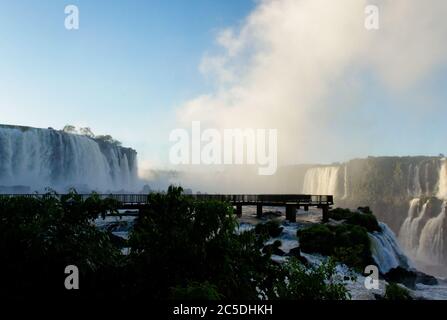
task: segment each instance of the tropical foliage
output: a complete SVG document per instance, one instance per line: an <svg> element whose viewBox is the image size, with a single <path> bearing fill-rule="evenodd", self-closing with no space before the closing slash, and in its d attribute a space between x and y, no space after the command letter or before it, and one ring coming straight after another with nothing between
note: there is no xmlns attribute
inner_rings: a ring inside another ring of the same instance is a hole
<svg viewBox="0 0 447 320"><path fill-rule="evenodd" d="M117 203L110 199L102 199L94 193L86 200L74 191L63 197L50 192L44 197L0 197L0 249L2 253L0 272L3 276L0 294L0 299L50 298L67 296L92 299L101 298L120 300L140 298L169 299L343 299L348 297L342 282L336 279L333 263L322 264L319 268L309 268L294 260L284 264L273 262L270 250L262 250L271 233L278 234L278 226L271 223L250 231L236 232L237 221L230 204L213 201L197 201L182 193L182 188L170 187L166 194L148 194L148 205L141 209L128 240L119 241L106 229L98 229L94 223L95 219L116 213ZM64 286L66 265L76 265L80 271L79 290L66 290Z"/></svg>

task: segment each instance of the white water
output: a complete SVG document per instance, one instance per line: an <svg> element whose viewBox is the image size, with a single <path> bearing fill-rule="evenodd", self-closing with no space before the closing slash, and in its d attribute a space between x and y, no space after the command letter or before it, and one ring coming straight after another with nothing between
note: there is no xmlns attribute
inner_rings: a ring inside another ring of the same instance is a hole
<svg viewBox="0 0 447 320"><path fill-rule="evenodd" d="M370 238L371 242L371 247L372 255L379 268L379 269L383 274L394 268L400 266L404 268L409 268L410 264L407 258L401 249L393 232L386 224L379 222L382 232L376 232L368 234Z"/></svg>
<svg viewBox="0 0 447 320"><path fill-rule="evenodd" d="M445 240L445 232L444 227L447 226L446 213L446 202L444 201L441 211L438 216L430 219L427 222L422 230L419 243L419 247L417 251L417 256L418 260L423 261L428 261L435 264L440 265L444 265L447 261L447 248Z"/></svg>
<svg viewBox="0 0 447 320"><path fill-rule="evenodd" d="M309 194L320 195L333 195L340 194L337 192L339 167L335 166L330 166L326 167L318 167L312 168L307 171L305 175L303 187L303 193Z"/></svg>
<svg viewBox="0 0 447 320"><path fill-rule="evenodd" d="M446 211L446 201L443 202L441 211L434 217L430 217L429 206L429 199L424 203L418 198L411 200L407 218L405 220L399 232L399 240L407 254L417 261L429 266L444 265L447 261L447 249L445 229L447 223L445 209Z"/></svg>
<svg viewBox="0 0 447 320"><path fill-rule="evenodd" d="M443 159L441 167L439 172L438 189L437 198L447 200L447 160Z"/></svg>
<svg viewBox="0 0 447 320"><path fill-rule="evenodd" d="M424 204L420 198L415 198L411 200L407 216L400 229L399 234L399 240L407 254L415 260L427 266L444 266L447 262L447 246L446 242L447 238L446 229L447 223L445 209L446 211L447 191L447 161L443 159L439 170L438 187L436 197L443 201L442 208L439 213L435 216L428 209L430 200L426 200ZM426 192L429 192L428 179L428 168L426 165L424 168L425 180L424 178ZM423 193L418 183L414 183L413 195L419 191L418 197ZM419 174L415 172L414 182Z"/></svg>
<svg viewBox="0 0 447 320"><path fill-rule="evenodd" d="M127 149L108 144L100 145L97 141L84 136L68 134L56 130L12 127L0 126L0 186L14 186L21 185L31 187L31 191L38 190L40 191L47 187L57 189L65 189L70 186L93 189L100 191L130 189L134 186L137 176L136 156Z"/></svg>
<svg viewBox="0 0 447 320"><path fill-rule="evenodd" d="M416 257L419 246L419 241L423 225L422 223L427 211L428 201L422 204L422 202L419 198L415 198L410 201L410 205L408 215L400 229L399 236L399 240L403 247L410 256Z"/></svg>
<svg viewBox="0 0 447 320"><path fill-rule="evenodd" d="M414 196L419 196L422 194L422 190L420 180L420 172L419 165L412 166L414 165L410 164L409 171L409 175L408 179L409 183L408 188L408 192L409 196L416 197Z"/></svg>
<svg viewBox="0 0 447 320"><path fill-rule="evenodd" d="M349 187L348 170L348 166L346 163L344 166L344 192L343 199L344 199L348 198L349 194Z"/></svg>

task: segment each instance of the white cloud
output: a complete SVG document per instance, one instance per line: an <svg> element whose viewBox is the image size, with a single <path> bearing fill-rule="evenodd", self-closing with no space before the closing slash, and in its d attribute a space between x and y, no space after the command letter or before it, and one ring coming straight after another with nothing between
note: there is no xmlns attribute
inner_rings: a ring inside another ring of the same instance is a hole
<svg viewBox="0 0 447 320"><path fill-rule="evenodd" d="M356 132L352 132L351 141L346 141L345 127L351 125L352 115L361 104L359 94L366 90L363 74L369 72L383 84L385 90L397 95L414 94L416 87L438 67L444 64L447 51L447 23L442 16L447 10L447 2L440 0L425 2L414 0L373 1L380 8L380 30L371 32L364 28L365 8L370 2L365 0L265 0L260 2L240 27L223 30L216 39L221 48L220 54L206 55L200 70L214 79L216 86L214 91L200 96L187 102L178 112L179 121L188 126L193 119L217 128L277 128L279 143L279 163L289 163L311 161L324 161L354 154L357 147L367 142L360 139ZM338 123L334 124L332 119L337 119Z"/></svg>

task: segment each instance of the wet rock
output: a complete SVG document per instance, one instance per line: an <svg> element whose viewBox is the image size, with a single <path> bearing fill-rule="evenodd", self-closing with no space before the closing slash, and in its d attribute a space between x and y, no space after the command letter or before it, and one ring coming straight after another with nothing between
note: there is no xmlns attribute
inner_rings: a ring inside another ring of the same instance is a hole
<svg viewBox="0 0 447 320"><path fill-rule="evenodd" d="M297 258L300 262L306 265L308 264L308 263L307 259L303 256L302 257L300 247L296 247L294 248L293 248L289 251L288 256L289 256Z"/></svg>
<svg viewBox="0 0 447 320"><path fill-rule="evenodd" d="M427 285L434 285L439 284L435 277L428 275L418 271L412 270L408 270L401 267L397 267L392 269L384 275L385 280L389 282L395 282L400 283L404 285L409 288L414 289L416 288L416 284L419 283Z"/></svg>
<svg viewBox="0 0 447 320"><path fill-rule="evenodd" d="M260 234L264 233L269 235L270 237L274 238L279 237L283 230L283 227L280 226L278 222L272 221L268 221L268 222L256 225L255 230L256 234Z"/></svg>
<svg viewBox="0 0 447 320"><path fill-rule="evenodd" d="M284 251L279 248L281 245L281 241L277 240L271 244L267 245L266 244L262 250L265 253L269 253L275 255L281 256L285 256L286 254Z"/></svg>
<svg viewBox="0 0 447 320"><path fill-rule="evenodd" d="M110 240L112 244L118 248L123 249L121 248L127 247L127 240L121 237L116 235L111 232L108 232L108 235Z"/></svg>

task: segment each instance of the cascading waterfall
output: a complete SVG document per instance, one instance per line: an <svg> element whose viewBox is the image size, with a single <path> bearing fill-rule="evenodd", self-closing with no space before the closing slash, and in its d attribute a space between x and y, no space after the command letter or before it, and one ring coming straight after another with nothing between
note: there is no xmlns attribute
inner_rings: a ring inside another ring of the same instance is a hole
<svg viewBox="0 0 447 320"><path fill-rule="evenodd" d="M440 159L436 157L404 157L399 159L383 159L353 160L341 165L323 166L314 167L307 170L304 176L303 192L309 194L331 194L335 196L335 201L351 207L359 205L358 197L366 204L371 205L378 216L391 225L398 235L398 240L406 254L423 268L442 267L447 264L447 222L446 213L440 209L442 202L447 200L447 159ZM402 206L390 201L386 204L380 203L383 199L390 196L391 191L393 199L408 199L407 212L402 212L404 217L400 216ZM394 181L394 187L386 188L386 193L381 194L382 183L388 183L388 180L384 181L376 178L376 170L382 170L386 170L390 185ZM369 204L365 197L366 191L373 190L377 193ZM397 211L390 210L395 206ZM366 190L362 189L365 184Z"/></svg>
<svg viewBox="0 0 447 320"><path fill-rule="evenodd" d="M24 127L0 126L0 186L15 186L19 185L30 186L32 190L42 190L47 187L62 190L72 186L101 191L114 190L132 190L135 186L137 175L136 152L131 149L119 147L109 143L96 140L85 136L70 134L50 129L40 129Z"/></svg>
<svg viewBox="0 0 447 320"><path fill-rule="evenodd" d="M416 197L421 195L422 193L422 189L420 181L420 168L418 164L414 165L410 164L409 171L409 175L408 179L409 183L408 190L408 194L413 197Z"/></svg>
<svg viewBox="0 0 447 320"><path fill-rule="evenodd" d="M349 190L348 183L349 185L348 174L348 166L346 163L344 166L344 194L342 199L347 199L349 194Z"/></svg>
<svg viewBox="0 0 447 320"><path fill-rule="evenodd" d="M415 198L410 201L410 206L407 217L401 227L399 234L399 240L403 247L410 256L416 257L419 246L419 242L420 236L425 218L428 205L428 201L422 204L421 199Z"/></svg>
<svg viewBox="0 0 447 320"><path fill-rule="evenodd" d="M441 211L438 216L434 217L427 221L427 222L422 230L419 242L419 247L417 251L417 259L421 261L428 261L435 264L441 265L447 262L447 246L444 230L447 225L446 212L446 201L444 201L442 207Z"/></svg>
<svg viewBox="0 0 447 320"><path fill-rule="evenodd" d="M438 215L429 219L426 223L421 232L417 254L417 259L421 261L426 261L435 264L441 265L447 263L447 223L446 214L447 188L447 160L443 158L439 171L438 187L437 198L443 200L442 208Z"/></svg>
<svg viewBox="0 0 447 320"><path fill-rule="evenodd" d="M428 163L424 167L424 183L425 193L421 190L419 182L412 185L417 187L412 189L412 195L416 195L416 191L420 190L418 197L411 200L407 216L402 225L399 232L399 240L407 254L418 261L428 265L444 265L447 261L447 228L446 210L447 192L447 163L444 158L439 169L438 188L435 198L426 198L425 202L419 197L430 192L429 180L428 177L430 168ZM428 210L431 201L440 203L442 200L442 208L438 213L432 209ZM418 170L414 170L415 174L414 181L416 176L419 176Z"/></svg>
<svg viewBox="0 0 447 320"><path fill-rule="evenodd" d="M440 199L447 199L447 160L443 158L439 173L438 187L438 191L437 196Z"/></svg>
<svg viewBox="0 0 447 320"><path fill-rule="evenodd" d="M380 222L379 224L382 230L381 232L368 233L371 243L371 249L373 258L377 264L379 269L382 273L386 273L390 270L399 266L405 268L411 267L410 263L400 247L394 234L390 228L385 224Z"/></svg>
<svg viewBox="0 0 447 320"><path fill-rule="evenodd" d="M339 194L337 189L338 185L338 181L339 167L335 166L330 166L326 167L318 167L312 168L307 170L305 175L303 187L303 192L307 194L324 195L334 195Z"/></svg>
<svg viewBox="0 0 447 320"><path fill-rule="evenodd" d="M428 163L426 163L424 169L424 173L425 191L425 195L428 195L430 192L429 173L430 169L430 164Z"/></svg>

